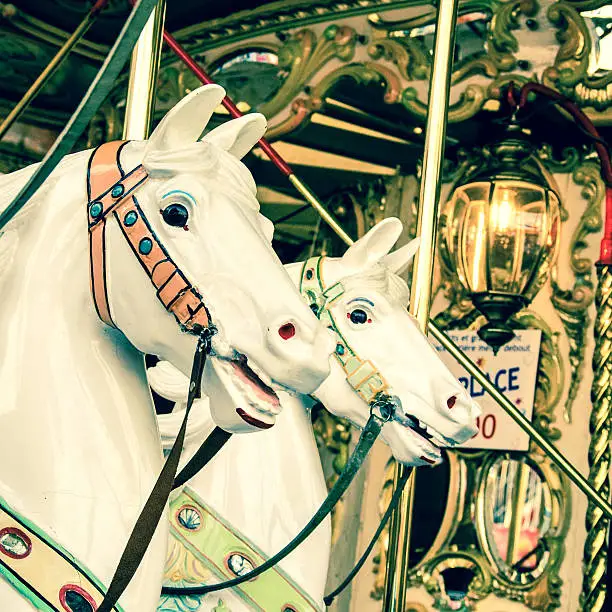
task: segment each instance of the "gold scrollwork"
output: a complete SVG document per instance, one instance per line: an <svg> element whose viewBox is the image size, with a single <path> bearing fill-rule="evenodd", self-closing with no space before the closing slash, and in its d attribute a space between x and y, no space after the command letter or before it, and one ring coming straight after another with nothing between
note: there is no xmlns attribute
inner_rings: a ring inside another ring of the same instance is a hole
<svg viewBox="0 0 612 612"><path fill-rule="evenodd" d="M562 395L564 383L564 366L558 344L558 334L551 329L541 316L530 310L523 310L513 317L511 324L512 328L527 329L540 329L542 332L536 390L534 404L538 408L534 409L533 424L537 428L551 440L556 440L560 438L560 431L552 425L554 421L554 410ZM530 446L530 452L537 452L539 448L533 441Z"/></svg>
<svg viewBox="0 0 612 612"><path fill-rule="evenodd" d="M612 70L601 75L588 76L589 58L593 42L585 21L579 11L595 9L607 4L602 0L591 0L583 1L565 0L550 6L547 13L548 18L553 25L558 28L557 39L560 46L553 65L545 70L543 76L544 83L557 89L583 106L592 107L597 111L607 111L612 100Z"/></svg>
<svg viewBox="0 0 612 612"><path fill-rule="evenodd" d="M394 74L384 67L373 62L367 62L362 64L356 63L342 66L324 77L313 89L307 97L300 97L294 100L291 107L291 115L283 121L270 127L267 133L267 137L272 139L277 138L295 129L300 125L314 112L322 108L325 95L341 78L349 77L360 84L366 84L373 81L378 81L386 83L385 102L392 102L396 100L399 93L398 80ZM262 108L262 112L266 114L267 110Z"/></svg>
<svg viewBox="0 0 612 612"><path fill-rule="evenodd" d="M587 244L588 236L599 231L602 226L601 205L604 195L604 187L601 177L599 164L589 161L575 168L573 172L573 179L576 184L582 186L581 194L586 203L586 207L572 236L570 244L570 266L574 276L574 285L569 289L565 289L560 286L558 280L558 263L551 270L551 300L560 317L569 341L570 383L564 413L565 420L571 423L571 409L576 396L584 364L586 336L590 321L588 310L594 299L593 262L590 258L582 256Z"/></svg>
<svg viewBox="0 0 612 612"><path fill-rule="evenodd" d="M543 81L550 86L555 86L563 91L569 91L586 75L591 47L591 39L584 20L576 10L564 2L559 2L548 7L547 15L550 22L558 28L557 39L560 44L553 66L546 69L543 75Z"/></svg>
<svg viewBox="0 0 612 612"><path fill-rule="evenodd" d="M272 117L278 112L303 89L305 85L319 69L335 57L343 62L350 62L354 55L356 42L356 33L354 29L347 26L329 25L318 39L313 31L304 29L298 32L284 45L279 50L279 64L289 70L289 75L273 99L259 109L266 117Z"/></svg>

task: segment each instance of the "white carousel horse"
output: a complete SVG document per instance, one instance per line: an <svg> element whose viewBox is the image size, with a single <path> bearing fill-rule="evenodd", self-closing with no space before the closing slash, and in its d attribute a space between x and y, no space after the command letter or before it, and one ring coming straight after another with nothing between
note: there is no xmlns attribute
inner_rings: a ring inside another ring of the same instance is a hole
<svg viewBox="0 0 612 612"><path fill-rule="evenodd" d="M220 86L197 89L170 111L147 142L130 142L116 153L125 169L142 164L149 177L138 190L138 214L151 225L150 238L140 239L138 260L123 234L135 219L132 213L108 220L106 234L106 285L109 310L117 330L102 323L90 294L90 249L88 238L86 176L101 169L88 168L89 151L67 156L28 204L0 235L0 432L0 611L23 612L35 609L88 611L102 600L97 581L107 586L132 528L163 462L160 441L142 353L158 354L188 375L196 340L159 301L145 269L152 239L161 242L184 278L199 284L218 332L213 342L216 355L238 373L246 367L243 355L257 372L278 384L304 393L314 390L327 375L334 339L305 305L271 247L269 225L259 213L252 176L239 160L259 139L266 128L261 114L229 122L198 142L205 125L225 94ZM136 576L120 601L126 612L150 611L156 608L166 556L167 525L162 521ZM277 409L265 384L248 368L241 383L252 405L272 420ZM33 166L0 179L0 209L7 205L33 172ZM71 554L85 567L86 576L73 568ZM124 199L116 185L107 191L115 198ZM94 200L89 207L90 221L99 211ZM184 309L188 319L204 311Z"/></svg>
<svg viewBox="0 0 612 612"><path fill-rule="evenodd" d="M475 419L481 411L439 358L406 309L409 295L406 283L397 276L408 264L416 248L416 241L388 254L401 232L401 221L388 218L349 248L341 259L317 258L287 268L309 303L316 304L323 320L336 327L339 357L332 368L332 375L315 393L330 411L362 428L370 414L363 387L347 382L349 372L364 374L363 367L353 371L349 354L372 363L401 408L396 420L383 425L382 435L397 459L407 465L423 466L441 462L440 447L462 443L476 433ZM184 587L226 580L244 572L284 547L311 518L327 494L326 487L305 399L282 395L282 410L273 429L253 436L234 436L205 469L193 478L170 506L171 539L165 584ZM330 526L329 519L279 565L279 570L272 570L232 591L222 591L203 596L162 596L158 612L263 610L267 612L321 610L330 550ZM161 362L149 371L149 379L155 391L178 403L173 414L157 416L165 447L171 445L181 419L180 407L185 398L187 380L168 364ZM185 446L185 460L198 447L194 443L213 429L210 410L216 399L213 395L195 405L190 434Z"/></svg>

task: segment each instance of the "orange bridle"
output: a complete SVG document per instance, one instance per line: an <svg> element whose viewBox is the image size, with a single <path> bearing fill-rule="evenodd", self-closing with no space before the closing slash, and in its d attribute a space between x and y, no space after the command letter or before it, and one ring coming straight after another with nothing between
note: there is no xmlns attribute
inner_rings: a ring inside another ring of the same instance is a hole
<svg viewBox="0 0 612 612"><path fill-rule="evenodd" d="M120 163L121 151L128 141L112 141L96 148L89 159L87 178L88 212L88 224L90 241L90 274L92 294L97 313L104 323L116 327L112 318L107 287L105 234L107 218L112 213L134 253L156 289L157 296L166 309L174 315L183 330L197 334L211 326L211 319L201 294L189 281L175 263L155 234L135 196L136 191L149 177L142 164L125 174Z"/></svg>

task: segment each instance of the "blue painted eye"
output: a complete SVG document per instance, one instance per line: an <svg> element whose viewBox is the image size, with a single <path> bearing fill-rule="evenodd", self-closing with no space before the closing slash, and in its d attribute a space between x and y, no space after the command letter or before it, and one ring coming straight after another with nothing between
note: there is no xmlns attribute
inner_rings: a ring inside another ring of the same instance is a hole
<svg viewBox="0 0 612 612"><path fill-rule="evenodd" d="M368 320L368 314L362 309L357 308L353 310L349 313L349 317L352 323L357 324L365 324Z"/></svg>
<svg viewBox="0 0 612 612"><path fill-rule="evenodd" d="M171 203L161 211L162 217L167 224L175 227L186 228L189 218L189 214L187 209L184 205L177 203Z"/></svg>

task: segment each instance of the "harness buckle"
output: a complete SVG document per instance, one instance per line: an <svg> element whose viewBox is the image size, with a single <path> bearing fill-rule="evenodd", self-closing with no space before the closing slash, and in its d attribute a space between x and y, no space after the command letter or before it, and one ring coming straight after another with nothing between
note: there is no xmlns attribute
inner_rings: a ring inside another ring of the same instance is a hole
<svg viewBox="0 0 612 612"><path fill-rule="evenodd" d="M374 398L370 403L370 411L371 415L383 422L388 422L394 419L395 412L398 407L398 399L381 391Z"/></svg>

